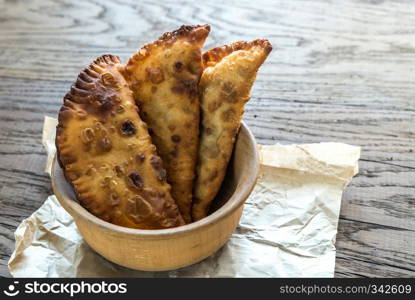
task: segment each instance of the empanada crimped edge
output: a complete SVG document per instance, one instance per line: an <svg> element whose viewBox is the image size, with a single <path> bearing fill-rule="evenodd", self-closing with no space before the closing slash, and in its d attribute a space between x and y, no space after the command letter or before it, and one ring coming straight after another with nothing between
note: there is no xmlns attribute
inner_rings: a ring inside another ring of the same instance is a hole
<svg viewBox="0 0 415 300"><path fill-rule="evenodd" d="M202 72L201 49L210 29L209 25L200 25L190 26L184 25L177 30L164 34L156 41L140 48L129 60L125 67L125 76L129 81L138 105L142 119L148 124L151 136L165 165L167 172L168 181L172 187L172 195L179 207L181 214L187 223L191 222L191 214L192 192L197 155L199 131L199 123L200 111L198 93L198 85Z"/></svg>
<svg viewBox="0 0 415 300"><path fill-rule="evenodd" d="M258 70L272 49L271 44L266 40L260 39L249 42L240 41L232 44L214 48L203 54L203 62L205 69L202 75L199 86L201 106L201 127L200 148L198 154L197 176L194 188L194 198L192 214L194 220L198 220L206 216L210 205L217 193L224 178L229 160L231 156L236 136L240 126L245 104L250 99L250 91L255 79Z"/></svg>
<svg viewBox="0 0 415 300"><path fill-rule="evenodd" d="M266 39L257 39L249 42L247 41L238 41L230 44L217 47L211 49L203 53L202 57L203 67L205 68L216 65L219 62L225 57L235 51L242 50L248 50L254 47L261 47L266 55L263 56L263 62L267 56L273 49L271 43Z"/></svg>
<svg viewBox="0 0 415 300"><path fill-rule="evenodd" d="M129 86L119 71L120 63L118 57L111 55L102 55L80 73L76 81L64 98L64 103L59 113L56 140L58 161L68 181L74 188L77 197L81 204L93 214L104 220L121 226L144 229L158 229L178 226L184 223L170 194L170 188L165 179L165 171L148 134L146 125L140 118Z"/></svg>

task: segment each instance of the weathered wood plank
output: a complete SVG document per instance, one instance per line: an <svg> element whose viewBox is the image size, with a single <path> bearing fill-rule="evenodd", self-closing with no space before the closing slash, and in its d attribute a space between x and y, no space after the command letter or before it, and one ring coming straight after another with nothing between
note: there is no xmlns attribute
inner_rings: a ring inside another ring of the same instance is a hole
<svg viewBox="0 0 415 300"><path fill-rule="evenodd" d="M413 250L413 241L415 230L408 230L395 227L383 226L378 224L349 220L342 218L339 230L337 245L339 249L337 256L336 272L341 273L339 276L385 277L413 277L415 268L415 254Z"/></svg>

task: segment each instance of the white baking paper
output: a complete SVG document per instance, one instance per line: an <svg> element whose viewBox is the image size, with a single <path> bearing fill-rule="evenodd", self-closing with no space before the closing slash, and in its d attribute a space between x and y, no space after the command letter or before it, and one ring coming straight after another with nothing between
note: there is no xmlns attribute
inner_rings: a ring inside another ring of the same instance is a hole
<svg viewBox="0 0 415 300"><path fill-rule="evenodd" d="M92 250L81 237L72 218L60 205L54 195L50 196L39 209L21 223L15 232L16 248L9 261L9 270L14 277L333 277L335 264L335 244L342 192L351 179L358 171L358 161L361 148L340 143L319 143L317 144L260 146L261 160L261 169L257 185L245 204L243 213L239 226L228 242L217 253L197 264L177 270L166 272L146 272L131 270L117 265L106 260ZM51 161L55 152L54 139L56 119L46 117L43 132L43 143L48 153L46 170L50 175Z"/></svg>

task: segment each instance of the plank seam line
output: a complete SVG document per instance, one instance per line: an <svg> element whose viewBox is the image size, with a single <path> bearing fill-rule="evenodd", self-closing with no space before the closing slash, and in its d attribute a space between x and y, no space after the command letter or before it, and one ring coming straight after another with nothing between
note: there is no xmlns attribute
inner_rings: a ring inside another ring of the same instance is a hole
<svg viewBox="0 0 415 300"><path fill-rule="evenodd" d="M383 227L385 228L394 230L399 231L404 231L415 232L415 230L410 229L386 225L374 223L362 221L360 220L351 219L340 216L340 218L338 219L343 220L350 221L360 223L377 226L378 227Z"/></svg>
<svg viewBox="0 0 415 300"><path fill-rule="evenodd" d="M394 268L408 271L413 272L415 273L415 269L411 269L404 267L394 265L386 263L371 261L366 260L357 258L353 258L353 260L354 260L367 263L373 265L387 266L390 267ZM337 255L336 254L336 259L344 260L349 261L350 259L342 257L337 257Z"/></svg>
<svg viewBox="0 0 415 300"><path fill-rule="evenodd" d="M363 161L376 163L389 165L405 168L410 169L414 169L415 171L415 167L407 166L396 164L386 162L376 161L375 160L363 159L362 158L359 160Z"/></svg>

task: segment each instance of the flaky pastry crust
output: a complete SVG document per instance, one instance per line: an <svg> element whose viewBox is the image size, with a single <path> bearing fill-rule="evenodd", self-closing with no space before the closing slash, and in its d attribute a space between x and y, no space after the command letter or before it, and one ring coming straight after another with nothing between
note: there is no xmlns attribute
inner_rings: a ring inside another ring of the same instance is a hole
<svg viewBox="0 0 415 300"><path fill-rule="evenodd" d="M172 187L172 195L175 200L184 219L187 223L191 221L191 213L192 191L197 155L199 131L199 117L200 113L198 91L198 85L202 71L201 48L211 28L207 25L199 25L195 26L183 26L178 30L164 34L156 41L144 46L130 58L125 67L124 73L132 89L143 120L148 124L151 136L163 161L167 171L167 178Z"/></svg>
<svg viewBox="0 0 415 300"><path fill-rule="evenodd" d="M140 119L132 93L126 81L120 72L120 60L114 55L102 55L80 73L74 85L64 98L64 103L59 113L59 121L57 129L56 144L59 163L63 169L66 178L73 186L80 203L93 214L106 221L126 227L145 229L160 229L184 225L183 220L170 193L170 186L166 181L166 173L151 141L146 124Z"/></svg>
<svg viewBox="0 0 415 300"><path fill-rule="evenodd" d="M194 187L194 200L192 214L194 220L198 220L206 216L210 205L217 193L224 178L244 110L244 106L250 97L250 91L255 79L258 70L272 49L271 43L263 39L250 42L241 41L228 45L212 49L203 54L203 64L205 68L200 81L199 87L201 106L201 127L200 148L198 153L197 178Z"/></svg>

